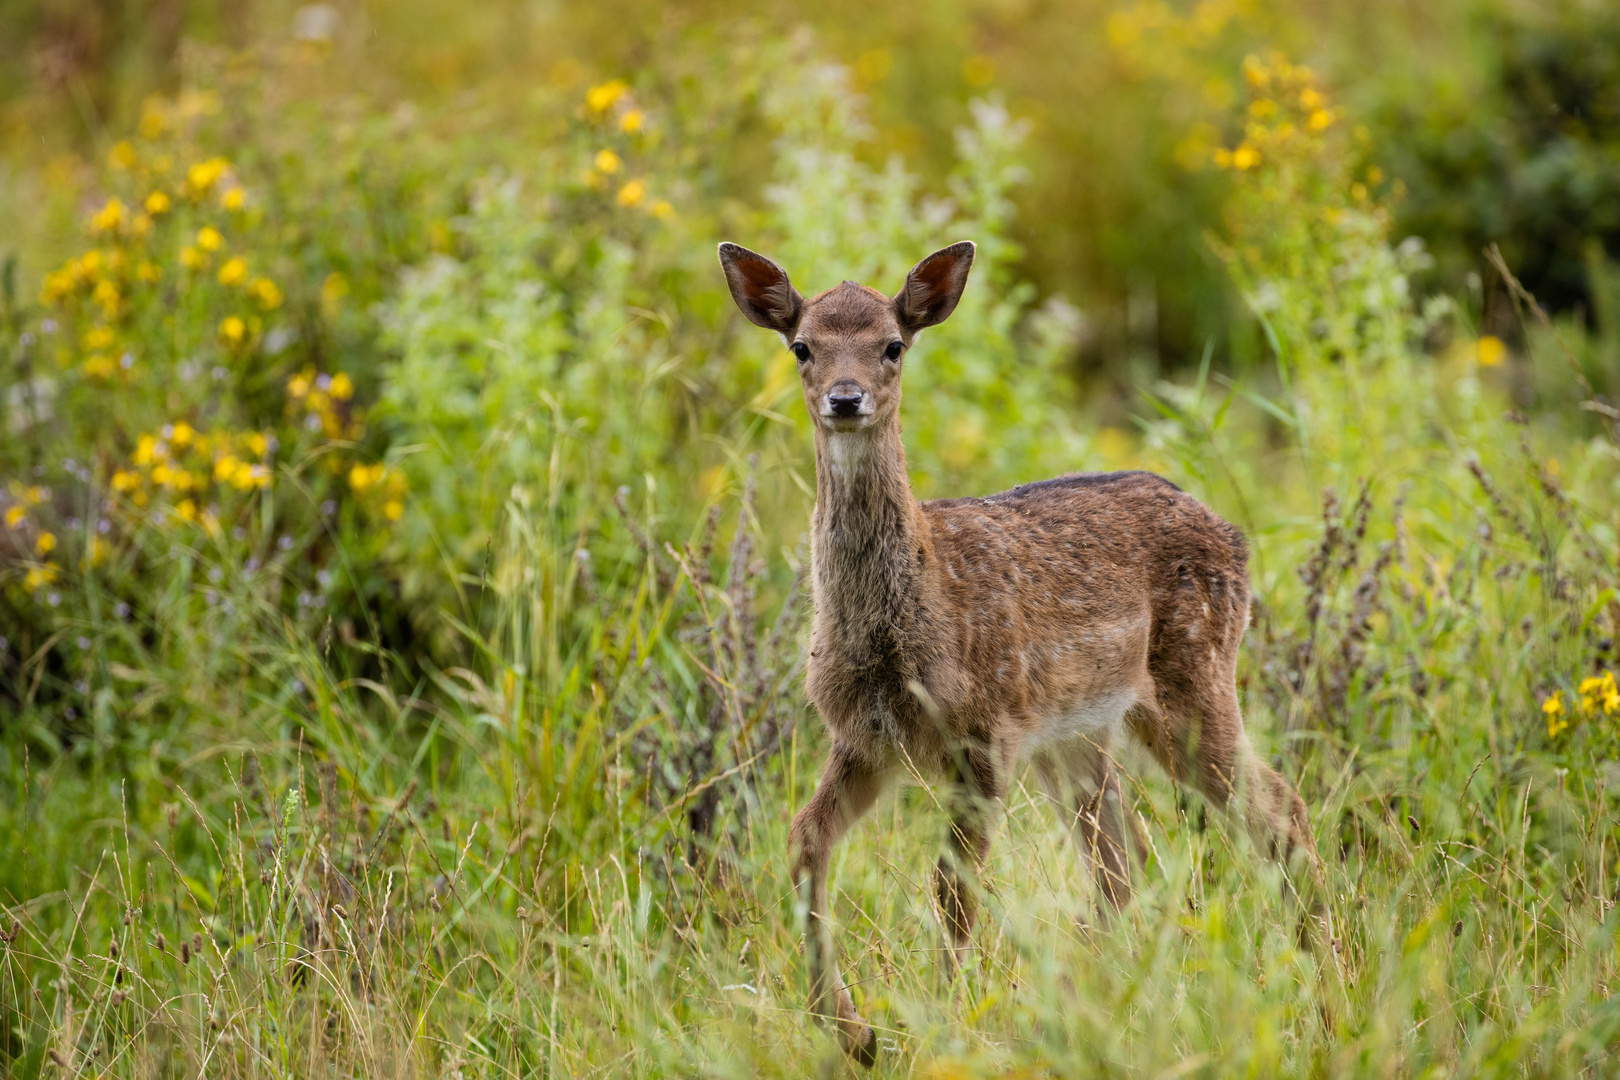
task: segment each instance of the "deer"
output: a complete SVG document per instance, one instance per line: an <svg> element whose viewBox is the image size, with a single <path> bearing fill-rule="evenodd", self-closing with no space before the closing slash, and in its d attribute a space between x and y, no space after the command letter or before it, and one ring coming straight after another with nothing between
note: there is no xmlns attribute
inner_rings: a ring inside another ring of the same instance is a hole
<svg viewBox="0 0 1620 1080"><path fill-rule="evenodd" d="M977 247L963 240L917 262L893 297L849 280L805 300L776 261L732 243L719 244L719 259L732 297L747 321L779 334L796 359L814 435L816 494L811 524L810 587L813 608L804 686L831 739L817 789L789 826L792 879L805 920L810 1013L833 1022L842 1050L864 1066L876 1063L877 1040L840 973L832 931L828 880L831 851L894 779L908 773L941 782L950 823L933 879L951 978L968 957L977 908L976 889L1016 766L1029 762L1047 798L1066 816L1101 915L1123 908L1132 894L1132 864L1141 865L1145 837L1123 797L1116 748L1135 743L1173 779L1241 822L1257 848L1290 873L1320 882L1320 863L1305 804L1292 784L1259 757L1246 733L1235 680L1239 647L1249 621L1248 547L1242 532L1170 481L1146 471L1079 473L1024 484L991 496L918 501L912 493L901 435L901 383L908 353L921 332L949 318L965 290Z"/></svg>

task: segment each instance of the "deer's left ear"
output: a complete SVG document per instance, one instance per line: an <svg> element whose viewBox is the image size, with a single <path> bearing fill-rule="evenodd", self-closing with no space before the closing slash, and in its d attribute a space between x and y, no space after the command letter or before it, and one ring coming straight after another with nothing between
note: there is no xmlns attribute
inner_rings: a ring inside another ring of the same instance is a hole
<svg viewBox="0 0 1620 1080"><path fill-rule="evenodd" d="M904 285L894 298L902 325L911 334L944 321L954 310L964 290L976 251L975 243L962 241L942 249L926 257L911 270Z"/></svg>

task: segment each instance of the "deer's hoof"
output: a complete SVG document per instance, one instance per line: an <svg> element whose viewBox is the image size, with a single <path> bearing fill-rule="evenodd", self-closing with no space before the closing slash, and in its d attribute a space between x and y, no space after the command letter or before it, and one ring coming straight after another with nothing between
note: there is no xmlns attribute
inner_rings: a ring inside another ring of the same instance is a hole
<svg viewBox="0 0 1620 1080"><path fill-rule="evenodd" d="M876 1065L877 1057L878 1043L875 1031L870 1025L862 1023L853 1034L846 1034L846 1029L840 1028L840 1040L847 1055L864 1068L871 1068Z"/></svg>

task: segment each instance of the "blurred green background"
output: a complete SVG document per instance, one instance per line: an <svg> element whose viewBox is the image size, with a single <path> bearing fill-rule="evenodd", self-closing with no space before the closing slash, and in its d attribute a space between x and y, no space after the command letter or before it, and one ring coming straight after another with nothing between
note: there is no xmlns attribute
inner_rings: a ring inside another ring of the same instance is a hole
<svg viewBox="0 0 1620 1080"><path fill-rule="evenodd" d="M83 168L135 122L147 94L176 92L203 58L298 36L331 40L322 92L359 96L378 109L409 103L443 123L459 116L475 153L498 154L494 144L520 146L548 91L632 73L663 80L702 78L700 55L776 34L813 33L821 56L850 65L874 123L859 152L874 163L898 153L927 189L941 194L970 98L995 93L1031 125L1027 181L1015 192L1019 272L1044 295L1065 296L1086 317L1075 368L1113 388L1197 361L1209 339L1240 363L1255 356L1242 313L1202 237L1216 224L1222 179L1187 167L1187 134L1202 122L1220 126L1240 91L1233 74L1243 55L1275 47L1316 70L1354 119L1362 168L1376 168L1397 217L1396 233L1421 236L1438 260L1423 289L1484 289L1485 321L1508 325L1507 300L1492 282L1479 250L1494 241L1542 301L1594 324L1612 307L1606 265L1620 250L1620 12L1602 0L1386 2L1211 0L1196 4L947 0L941 4L767 3L509 2L460 5L421 0L305 6L263 0L128 2L6 0L0 62L0 139L7 163L5 232L24 253L23 281L36 281L44 258L77 231L73 210L90 185ZM717 198L756 201L764 148L711 143L704 150Z"/></svg>

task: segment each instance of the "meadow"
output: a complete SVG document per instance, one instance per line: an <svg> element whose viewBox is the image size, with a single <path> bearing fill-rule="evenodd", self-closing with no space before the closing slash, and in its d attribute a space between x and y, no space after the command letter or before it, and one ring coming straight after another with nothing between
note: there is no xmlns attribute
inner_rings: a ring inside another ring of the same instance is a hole
<svg viewBox="0 0 1620 1080"><path fill-rule="evenodd" d="M177 82L116 109L77 157L10 142L0 192L15 241L0 278L0 1060L13 1076L830 1076L859 1072L807 1012L803 941L786 859L788 821L813 790L827 740L802 688L814 460L791 353L735 315L714 252L724 238L773 255L808 293L849 278L894 290L917 258L958 238L980 244L962 307L907 355L903 437L919 497L977 494L1076 470L1153 469L1200 497L1250 536L1254 615L1238 673L1250 733L1305 798L1324 860L1334 935L1325 952L1300 947L1283 881L1234 824L1132 758L1128 796L1151 847L1135 901L1105 930L1078 918L1086 888L1064 824L1020 774L990 862L974 960L949 979L929 877L946 835L939 790L917 782L884 797L834 856L834 909L847 979L879 1038L878 1076L1605 1076L1620 1045L1620 832L1620 499L1620 290L1597 240L1574 306L1522 237L1468 250L1407 234L1404 180L1381 153L1376 99L1343 94L1308 62L1304 24L1212 2L1098 11L1093 42L1159 112L1133 114L1163 150L1165 214L1195 225L1202 270L1165 265L1155 288L1201 313L1144 353L1140 296L1069 295L1039 234L1063 188L1045 170L1065 128L1004 93L987 53L971 55L941 142L906 143L882 57L810 29L685 27L667 52L630 61L607 46L418 102L364 63L336 8L300 8L285 31L230 48L188 44ZM1069 220L1056 234L1106 241Z"/></svg>

